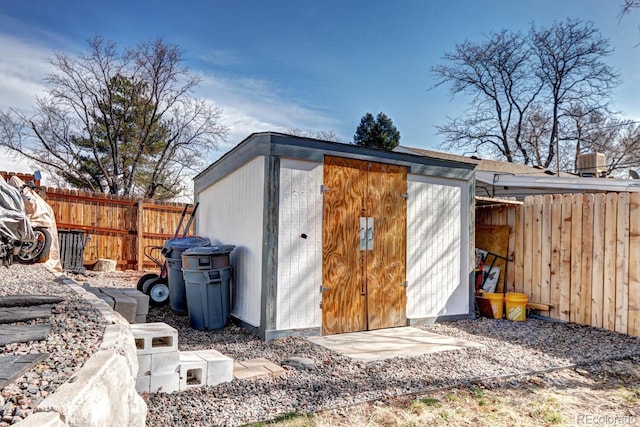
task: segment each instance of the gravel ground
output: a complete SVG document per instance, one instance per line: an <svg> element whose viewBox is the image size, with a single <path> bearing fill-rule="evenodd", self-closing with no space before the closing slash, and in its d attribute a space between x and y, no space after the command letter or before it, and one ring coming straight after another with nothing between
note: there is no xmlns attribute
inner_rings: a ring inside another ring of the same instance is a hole
<svg viewBox="0 0 640 427"><path fill-rule="evenodd" d="M70 378L96 350L101 341L106 322L98 311L91 308L85 301L66 285L56 280L56 276L41 265L25 265L15 264L9 267L0 267L0 296L32 294L63 296L66 300L53 306L51 318L19 323L24 324L50 323L51 331L46 340L35 342L10 344L0 348L2 355L20 355L36 353L50 353L48 358L2 389L0 393L0 426L10 425L18 422L31 413L40 402Z"/></svg>
<svg viewBox="0 0 640 427"><path fill-rule="evenodd" d="M384 399L446 387L463 385L479 379L538 371L580 364L592 366L599 361L640 356L640 339L597 329L575 325L545 322L531 319L525 322L514 322L489 319L468 320L420 327L430 332L461 338L484 344L484 349L470 348L415 357L365 363L342 356L299 337L289 337L266 342L231 324L220 331L199 331L190 329L187 316L175 316L167 307L150 309L148 322L163 321L179 330L179 350L189 350L213 348L239 361L263 357L280 364L292 356L311 358L317 362L313 370L288 369L286 374L280 378L237 381L213 387L204 387L171 394L162 393L144 396L149 408L147 424L151 426L238 425L269 419L288 411L309 412L342 407L377 399ZM87 281L93 286L134 287L139 272L94 274L73 277L79 282ZM20 392L29 379L24 378L16 383L16 392ZM62 294L59 285L46 283L53 293ZM64 310L61 319L69 319L68 310ZM78 327L75 323L69 327L77 333ZM60 347L71 347L57 339ZM99 322L94 322L96 331L100 331ZM95 343L88 343L89 351L95 347ZM79 360L80 356L72 356L71 361Z"/></svg>

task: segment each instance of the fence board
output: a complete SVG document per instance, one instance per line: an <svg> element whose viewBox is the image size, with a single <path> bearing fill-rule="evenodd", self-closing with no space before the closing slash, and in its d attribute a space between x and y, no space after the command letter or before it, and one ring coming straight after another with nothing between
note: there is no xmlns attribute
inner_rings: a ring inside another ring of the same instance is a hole
<svg viewBox="0 0 640 427"><path fill-rule="evenodd" d="M629 219L630 217L629 242L630 251L629 254L629 279L628 332L629 335L640 336L640 251L635 248L640 248L640 193L632 193L630 196L630 208Z"/></svg>
<svg viewBox="0 0 640 427"><path fill-rule="evenodd" d="M591 288L592 270L593 248L594 214L594 194L583 194L582 219L582 232L581 265L581 279L579 283L579 294L580 296L578 308L578 318L577 322L584 325L589 325L591 322L591 307L592 301Z"/></svg>
<svg viewBox="0 0 640 427"><path fill-rule="evenodd" d="M523 293L530 295L532 290L533 254L533 210L533 197L525 197L524 212L524 223L523 234L524 238L523 257L523 261L524 265L523 270Z"/></svg>
<svg viewBox="0 0 640 427"><path fill-rule="evenodd" d="M615 328L616 332L627 333L628 309L628 300L629 285L628 281L629 253L629 193L620 193L618 198L617 241L616 276Z"/></svg>
<svg viewBox="0 0 640 427"><path fill-rule="evenodd" d="M583 198L583 194L574 194L572 205L571 224L571 255L572 259L571 268L571 279L570 284L571 288L570 305L570 321L576 323L580 323L581 319L581 309L580 311L582 270L580 261L582 260L582 230Z"/></svg>
<svg viewBox="0 0 640 427"><path fill-rule="evenodd" d="M562 224L561 237L560 260L560 298L558 302L558 309L559 319L565 321L569 321L571 308L570 304L571 300L571 266L572 216L573 196L569 194L562 197Z"/></svg>
<svg viewBox="0 0 640 427"><path fill-rule="evenodd" d="M558 195L552 196L551 214L550 249L551 253L550 262L550 288L548 298L548 302L555 301L559 301L560 297L560 283L561 277L560 273L561 265L561 241L562 219L562 196ZM559 319L558 305L557 304L549 311L549 317Z"/></svg>
<svg viewBox="0 0 640 427"><path fill-rule="evenodd" d="M551 286L551 254L552 248L551 244L552 238L552 209L553 195L544 195L542 203L541 249L541 268L540 293L538 302L549 302ZM549 311L541 311L542 315L547 316L549 315Z"/></svg>
<svg viewBox="0 0 640 427"><path fill-rule="evenodd" d="M590 325L598 327L603 327L603 302L604 280L604 263L605 241L605 217L606 201L605 194L595 194L593 209L593 249L592 268L591 291L591 316Z"/></svg>
<svg viewBox="0 0 640 427"><path fill-rule="evenodd" d="M617 246L616 242L617 234L617 202L618 196L614 193L609 193L606 197L605 230L605 250L604 273L603 300L603 328L610 330L615 330L615 295Z"/></svg>

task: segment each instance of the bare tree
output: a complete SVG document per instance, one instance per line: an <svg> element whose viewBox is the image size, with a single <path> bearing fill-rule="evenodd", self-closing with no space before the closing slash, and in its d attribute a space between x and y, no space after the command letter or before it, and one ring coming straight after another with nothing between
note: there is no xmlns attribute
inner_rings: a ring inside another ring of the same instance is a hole
<svg viewBox="0 0 640 427"><path fill-rule="evenodd" d="M459 94L467 94L472 97L470 109L464 118L452 120L446 125L436 127L446 138L446 148L483 153L496 154L510 162L520 161L526 164L532 163L530 154L523 145L522 134L526 114L538 95L542 88L542 82L530 78L532 73L527 50L523 48L527 42L521 33L511 33L504 30L498 33L492 33L481 43L466 42L456 45L454 52L444 54L444 59L448 64L431 68L437 79L436 86L449 84L452 96Z"/></svg>
<svg viewBox="0 0 640 427"><path fill-rule="evenodd" d="M317 131L305 130L298 128L291 128L287 130L287 133L291 135L321 140L326 141L337 142L341 142L338 136L335 131L331 130L319 130Z"/></svg>
<svg viewBox="0 0 640 427"><path fill-rule="evenodd" d="M191 93L200 81L181 65L182 56L178 46L165 44L161 39L120 51L115 43L96 37L89 41L88 53L74 57L58 53L51 62L57 71L47 77L48 90L46 96L37 99L33 113L25 113L14 109L0 113L0 144L37 162L74 187L120 195L134 195L147 198L169 198L180 192L185 175L201 167L208 151L216 148L218 141L226 136L227 128L220 123L222 111L204 100L192 98Z"/></svg>
<svg viewBox="0 0 640 427"><path fill-rule="evenodd" d="M454 51L443 56L446 64L431 68L437 80L435 86L448 84L452 95L466 94L471 96L471 106L465 117L450 119L449 123L436 127L445 137L444 147L520 163L549 167L556 158L560 140L567 139L560 133L565 127L567 111L579 104L584 110L605 108L608 91L618 83L618 75L602 60L611 53L607 40L601 38L592 24L568 19L545 29L532 26L526 35L505 30L492 34L480 43L468 42L457 45Z"/></svg>
<svg viewBox="0 0 640 427"><path fill-rule="evenodd" d="M569 109L579 107L585 110L603 109L611 89L619 83L618 74L602 60L613 52L607 40L602 38L592 23L583 23L578 20L569 19L563 22L556 23L549 28L537 28L532 26L530 33L531 46L537 62L533 65L539 79L544 83L547 102L551 110L551 131L549 137L547 155L542 166L549 167L554 159L560 138L558 134L560 122Z"/></svg>
<svg viewBox="0 0 640 427"><path fill-rule="evenodd" d="M631 13L632 9L639 8L640 8L640 0L623 0L623 4L621 5L620 14L619 13L620 18L625 15Z"/></svg>

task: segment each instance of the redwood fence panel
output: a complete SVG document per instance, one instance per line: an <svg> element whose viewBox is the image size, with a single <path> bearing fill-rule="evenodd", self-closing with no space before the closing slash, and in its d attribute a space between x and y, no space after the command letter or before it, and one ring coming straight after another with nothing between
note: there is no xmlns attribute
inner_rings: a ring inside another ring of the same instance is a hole
<svg viewBox="0 0 640 427"><path fill-rule="evenodd" d="M119 269L154 269L158 268L151 260L144 256L144 247L162 246L167 239L173 238L185 205L176 203L159 202L80 191L42 187L44 198L54 209L58 230L77 230L85 232L86 242L84 253L84 265L92 265L99 258L115 259ZM181 234L194 207L189 205L180 231ZM195 231L195 218L186 234L191 236ZM165 261L158 250L152 254L161 262Z"/></svg>
<svg viewBox="0 0 640 427"><path fill-rule="evenodd" d="M510 229L508 267L505 280L506 291L526 293L531 301L550 304L553 308L540 314L556 319L607 329L640 337L640 193L608 193L604 194L567 194L548 196L528 196L522 205L477 207L476 225L508 225Z"/></svg>

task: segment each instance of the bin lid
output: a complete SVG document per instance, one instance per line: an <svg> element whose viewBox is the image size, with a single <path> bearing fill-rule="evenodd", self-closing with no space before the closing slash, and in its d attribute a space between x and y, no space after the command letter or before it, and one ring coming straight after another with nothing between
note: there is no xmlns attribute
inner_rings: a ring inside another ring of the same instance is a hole
<svg viewBox="0 0 640 427"><path fill-rule="evenodd" d="M235 245L216 245L214 246L205 246L193 247L183 252L183 256L187 256L191 255L194 256L206 256L223 254L227 254L234 250Z"/></svg>
<svg viewBox="0 0 640 427"><path fill-rule="evenodd" d="M182 250L199 246L206 246L211 244L210 239L205 237L199 237L196 236L192 237L184 237L167 240L164 245L165 248L171 250L175 249Z"/></svg>

